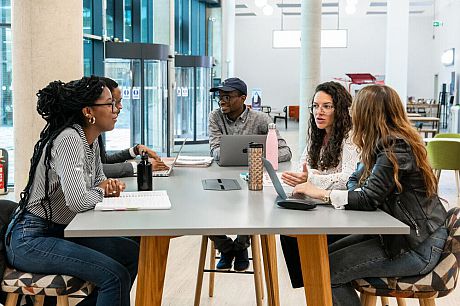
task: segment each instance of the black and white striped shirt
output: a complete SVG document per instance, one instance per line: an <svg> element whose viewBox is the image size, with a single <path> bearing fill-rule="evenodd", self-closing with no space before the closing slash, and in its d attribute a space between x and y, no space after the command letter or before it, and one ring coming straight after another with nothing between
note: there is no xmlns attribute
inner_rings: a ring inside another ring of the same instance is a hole
<svg viewBox="0 0 460 306"><path fill-rule="evenodd" d="M77 213L93 209L98 202L102 201L104 193L102 188L96 187L106 178L103 172L100 158L98 141L96 141L90 146L87 141L83 130L81 126L76 124L71 127L67 128L54 140L51 155L49 175L49 195L52 210L51 219L52 223L67 224L74 218ZM37 168L31 191L29 202L27 205L27 211L43 218L50 217L50 213L48 204L44 203L45 211L41 204L45 196L45 167L44 160L45 152L43 152Z"/></svg>

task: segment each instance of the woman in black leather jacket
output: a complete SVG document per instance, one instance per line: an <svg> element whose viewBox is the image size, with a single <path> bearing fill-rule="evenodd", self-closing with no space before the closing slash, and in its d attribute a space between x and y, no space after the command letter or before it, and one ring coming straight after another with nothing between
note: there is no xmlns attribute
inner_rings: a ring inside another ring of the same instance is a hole
<svg viewBox="0 0 460 306"><path fill-rule="evenodd" d="M364 88L357 94L352 106L353 140L360 150L361 163L348 182L349 191L335 190L324 190L316 187L308 182L295 187L294 193L302 193L312 197L327 200L337 209L366 210L381 209L409 226L410 235L351 235L330 245L329 250L333 299L334 305L347 306L359 306L360 302L356 293L351 284L352 280L367 277L398 277L425 274L431 271L439 260L447 235L447 231L443 224L446 217L446 211L436 194L437 181L428 162L426 149L419 134L411 125L407 117L402 103L397 93L391 87L380 85L372 85Z"/></svg>

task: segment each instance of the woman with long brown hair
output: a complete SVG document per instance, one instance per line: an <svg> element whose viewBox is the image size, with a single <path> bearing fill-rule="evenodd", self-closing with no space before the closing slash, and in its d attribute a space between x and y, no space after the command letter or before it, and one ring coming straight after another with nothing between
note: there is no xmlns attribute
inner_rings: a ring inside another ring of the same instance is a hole
<svg viewBox="0 0 460 306"><path fill-rule="evenodd" d="M351 235L329 245L329 253L332 289L334 305L361 305L358 297L351 284L352 280L367 277L398 277L425 274L433 269L440 257L447 235L447 231L443 224L446 217L446 212L436 193L437 182L428 162L426 150L419 134L410 124L399 96L392 88L382 85L372 85L364 88L358 93L352 105L353 141L360 150L361 164L348 182L348 190L326 190L319 188L308 182L296 186L294 192L329 201L335 208L355 210L374 210L378 208L410 226L410 235Z"/></svg>

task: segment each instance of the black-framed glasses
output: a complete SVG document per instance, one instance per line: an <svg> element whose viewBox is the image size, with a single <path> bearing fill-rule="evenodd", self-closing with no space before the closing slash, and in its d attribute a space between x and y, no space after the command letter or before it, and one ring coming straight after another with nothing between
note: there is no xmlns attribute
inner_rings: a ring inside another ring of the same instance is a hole
<svg viewBox="0 0 460 306"><path fill-rule="evenodd" d="M229 103L231 99L231 98L240 97L240 95L217 95L219 94L215 95L215 98L217 102L224 101L222 102Z"/></svg>
<svg viewBox="0 0 460 306"><path fill-rule="evenodd" d="M108 103L94 104L88 105L91 106L106 106L111 105L112 107L112 113L114 113L118 110L117 103L118 105L117 101L113 100L111 101L113 102Z"/></svg>

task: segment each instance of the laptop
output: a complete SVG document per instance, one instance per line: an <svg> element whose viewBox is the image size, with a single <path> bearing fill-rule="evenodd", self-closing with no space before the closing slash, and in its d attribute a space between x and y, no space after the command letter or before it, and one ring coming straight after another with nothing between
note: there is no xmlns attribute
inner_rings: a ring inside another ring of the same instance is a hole
<svg viewBox="0 0 460 306"><path fill-rule="evenodd" d="M309 210L314 208L320 204L327 204L326 202L316 199L302 195L287 195L283 188L275 171L271 163L266 159L262 158L265 168L268 174L278 195L276 200L276 204L281 207L289 209L300 210Z"/></svg>
<svg viewBox="0 0 460 306"><path fill-rule="evenodd" d="M220 160L216 162L221 166L248 166L248 157L247 153L244 153L243 150L248 148L248 145L250 142L261 143L265 146L266 140L267 135L222 135L220 141ZM265 155L265 149L264 151L264 157Z"/></svg>
<svg viewBox="0 0 460 306"><path fill-rule="evenodd" d="M164 160L165 164L170 168L166 170L162 170L152 171L152 176L155 177L169 177L183 148L187 140L187 137L183 142L173 161L170 163Z"/></svg>

